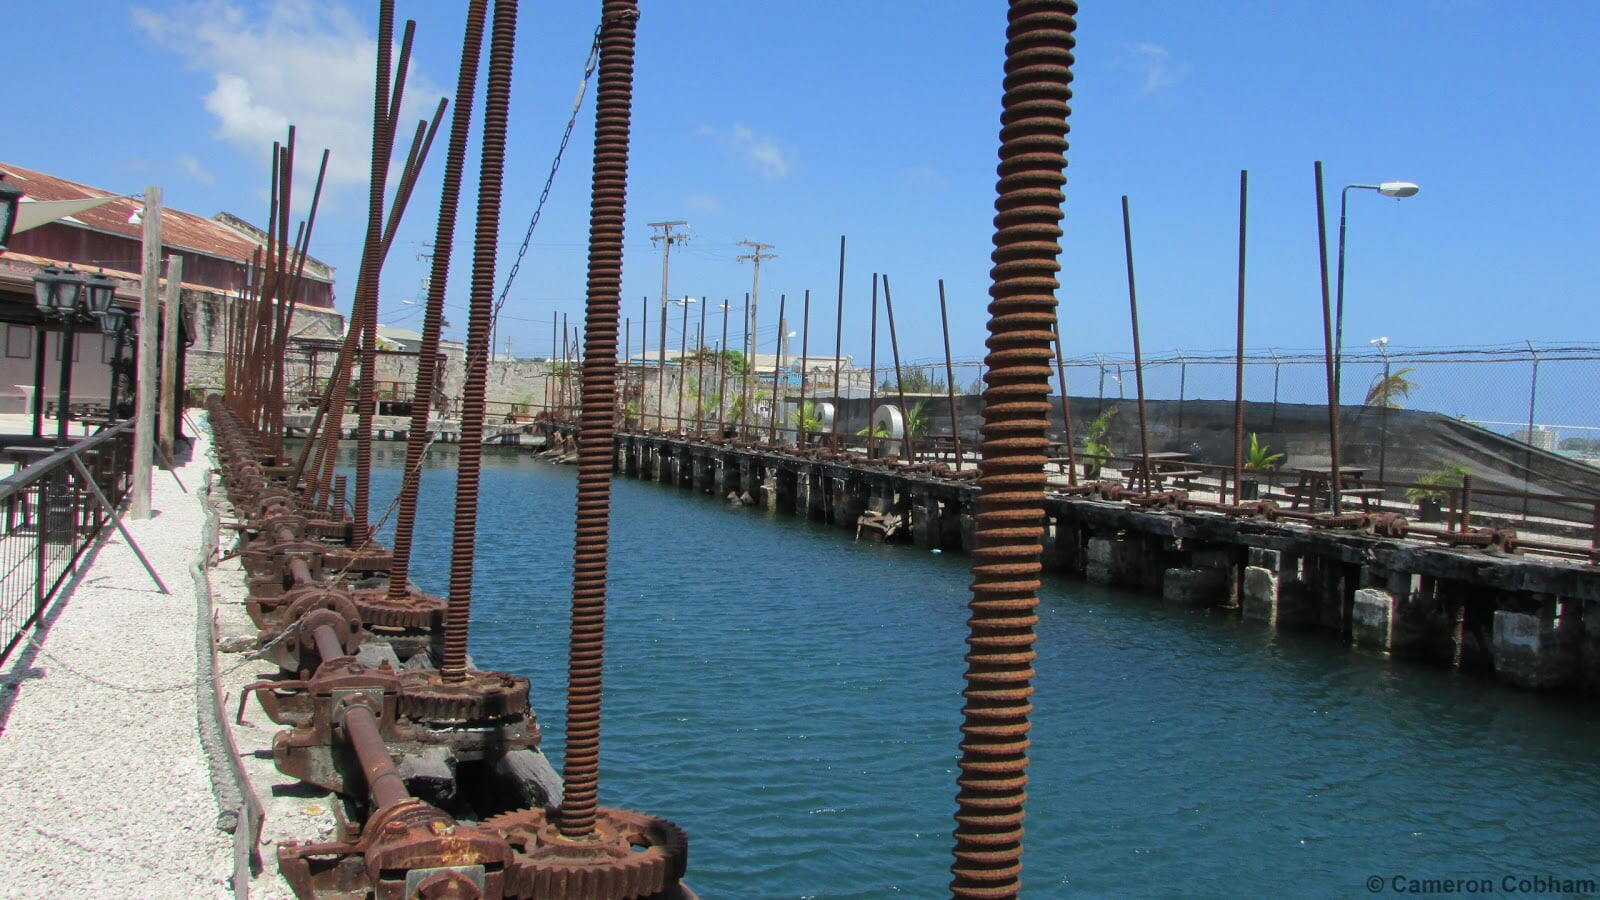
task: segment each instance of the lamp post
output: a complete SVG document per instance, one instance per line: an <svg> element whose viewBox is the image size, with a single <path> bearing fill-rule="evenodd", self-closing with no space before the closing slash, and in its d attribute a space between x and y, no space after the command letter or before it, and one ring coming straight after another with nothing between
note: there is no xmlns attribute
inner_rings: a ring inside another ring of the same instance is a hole
<svg viewBox="0 0 1600 900"><path fill-rule="evenodd" d="M108 401L108 422L123 418L120 411L120 389L124 368L123 356L127 337L132 329L132 316L127 310L113 306L98 316L102 332L113 337L113 349L110 365L110 383Z"/></svg>
<svg viewBox="0 0 1600 900"><path fill-rule="evenodd" d="M1399 199L1416 195L1421 188L1416 183L1393 181L1375 185L1365 184L1348 184L1341 191L1336 285L1334 352L1334 397L1342 403L1342 327L1344 304L1344 285L1347 208L1347 200L1350 191L1354 189L1374 191L1382 195Z"/></svg>
<svg viewBox="0 0 1600 900"><path fill-rule="evenodd" d="M72 363L75 349L75 327L85 311L102 312L109 307L115 285L102 275L92 279L74 271L45 267L34 278L35 302L46 321L58 317L64 325L60 349L61 366L59 381L57 447L65 446L68 442L69 406Z"/></svg>

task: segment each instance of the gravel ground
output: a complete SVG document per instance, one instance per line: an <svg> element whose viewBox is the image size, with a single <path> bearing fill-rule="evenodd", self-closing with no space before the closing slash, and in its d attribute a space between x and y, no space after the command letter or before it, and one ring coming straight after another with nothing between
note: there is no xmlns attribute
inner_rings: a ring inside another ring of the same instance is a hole
<svg viewBox="0 0 1600 900"><path fill-rule="evenodd" d="M198 550L205 511L196 495L182 493L168 473L157 470L153 484L153 519L125 523L172 593L160 595L119 534L84 556L78 577L57 600L35 647L20 645L0 679L0 897L80 896L145 898L233 896L227 882L232 868L232 837L217 829L218 807L198 729L195 588L188 570ZM192 491L201 483L209 464L204 433L179 475Z"/></svg>

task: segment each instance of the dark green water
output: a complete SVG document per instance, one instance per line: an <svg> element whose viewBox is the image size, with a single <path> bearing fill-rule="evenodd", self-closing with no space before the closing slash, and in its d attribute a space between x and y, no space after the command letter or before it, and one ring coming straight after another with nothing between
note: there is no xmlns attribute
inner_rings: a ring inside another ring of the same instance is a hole
<svg viewBox="0 0 1600 900"><path fill-rule="evenodd" d="M1406 879L1540 877L1600 879L1600 722L1584 705L1511 691L1486 680L1348 650L1324 634L1274 634L1218 614L1177 612L1153 599L1061 580L1047 581L1041 604L1025 877L1027 895L1367 895L1370 876L1389 894ZM847 533L647 483L619 480L614 490L601 801L673 818L691 833L690 881L704 897L933 897L947 892L967 589L966 558L850 541ZM490 455L484 473L471 649L478 665L528 675L552 760L560 766L575 473L523 457ZM414 577L427 591L444 594L454 471L440 466L425 473ZM397 467L374 475L375 517L387 508L398 483Z"/></svg>

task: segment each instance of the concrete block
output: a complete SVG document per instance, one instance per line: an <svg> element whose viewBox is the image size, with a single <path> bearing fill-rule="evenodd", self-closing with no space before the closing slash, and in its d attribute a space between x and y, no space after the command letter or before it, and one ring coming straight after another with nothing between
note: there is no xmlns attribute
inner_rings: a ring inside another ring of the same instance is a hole
<svg viewBox="0 0 1600 900"><path fill-rule="evenodd" d="M1281 571L1282 567L1281 551L1251 547L1248 551L1247 566L1269 569L1274 572Z"/></svg>
<svg viewBox="0 0 1600 900"><path fill-rule="evenodd" d="M1175 605L1192 608L1204 608L1223 604L1227 599L1228 577L1225 569L1206 567L1189 567L1185 568L1168 568L1163 571L1162 594L1165 601Z"/></svg>
<svg viewBox="0 0 1600 900"><path fill-rule="evenodd" d="M1554 617L1498 610L1494 614L1492 653L1494 668L1498 676L1510 683L1527 688L1551 688L1563 685L1576 675L1578 658L1574 629L1562 626L1560 620Z"/></svg>
<svg viewBox="0 0 1600 900"><path fill-rule="evenodd" d="M1351 627L1353 643L1357 646L1388 651L1392 646L1396 601L1394 596L1386 591L1373 588L1363 588L1355 592Z"/></svg>
<svg viewBox="0 0 1600 900"><path fill-rule="evenodd" d="M1246 619L1275 625L1277 621L1279 593L1279 576L1275 568L1252 565L1245 569L1242 616ZM1254 556L1257 551L1252 548L1251 555Z"/></svg>

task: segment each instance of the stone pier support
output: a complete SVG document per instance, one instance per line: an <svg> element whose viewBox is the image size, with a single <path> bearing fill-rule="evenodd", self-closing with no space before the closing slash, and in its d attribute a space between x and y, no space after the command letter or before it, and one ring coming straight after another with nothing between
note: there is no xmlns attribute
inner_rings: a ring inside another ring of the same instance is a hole
<svg viewBox="0 0 1600 900"><path fill-rule="evenodd" d="M1359 647L1388 651L1393 648L1393 626L1396 616L1397 601L1393 594L1378 588L1360 588L1355 593L1351 627L1352 643Z"/></svg>
<svg viewBox="0 0 1600 900"><path fill-rule="evenodd" d="M910 521L913 543L921 549L933 549L941 546L942 538L940 507L939 501L927 493L916 495L910 506Z"/></svg>
<svg viewBox="0 0 1600 900"><path fill-rule="evenodd" d="M1088 542L1085 575L1089 582L1104 585L1135 586L1143 585L1145 579L1143 569L1147 561L1144 542L1125 535L1093 535Z"/></svg>
<svg viewBox="0 0 1600 900"><path fill-rule="evenodd" d="M1537 612L1527 613L1498 610L1494 613L1492 648L1494 670L1501 679L1517 686L1534 689L1559 687L1571 681L1577 674L1580 624L1571 605L1548 598Z"/></svg>

